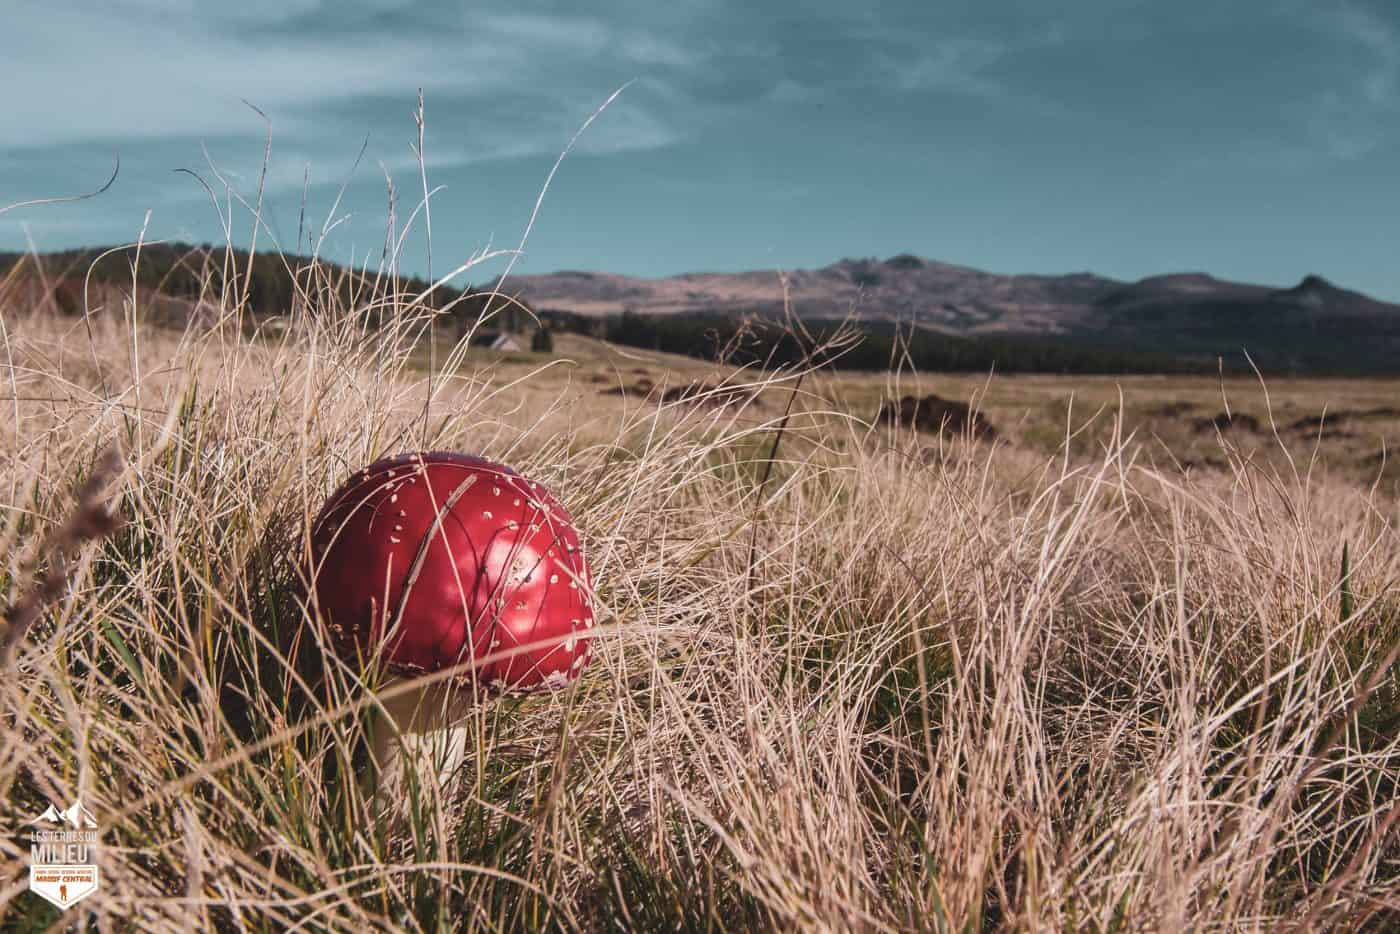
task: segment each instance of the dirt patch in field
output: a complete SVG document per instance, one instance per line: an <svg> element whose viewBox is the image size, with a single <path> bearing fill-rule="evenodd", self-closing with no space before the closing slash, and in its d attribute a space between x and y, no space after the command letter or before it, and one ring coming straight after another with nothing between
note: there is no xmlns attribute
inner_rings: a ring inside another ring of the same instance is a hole
<svg viewBox="0 0 1400 934"><path fill-rule="evenodd" d="M1400 445L1393 445L1387 442L1382 449L1373 452L1360 460L1359 464L1363 467L1369 469L1385 466L1391 467L1400 461Z"/></svg>
<svg viewBox="0 0 1400 934"><path fill-rule="evenodd" d="M639 379L630 386L620 386L600 391L600 395L654 397L659 404L682 403L721 408L733 405L745 404L761 406L756 390L751 386L714 384L699 382L669 388L658 392L658 387L649 379Z"/></svg>
<svg viewBox="0 0 1400 934"><path fill-rule="evenodd" d="M662 402L683 402L720 407L748 403L758 404L755 390L751 387L739 385L714 385L701 382L669 389L662 394Z"/></svg>
<svg viewBox="0 0 1400 934"><path fill-rule="evenodd" d="M1162 418L1179 418L1195 411L1196 407L1193 403L1182 401L1175 401L1156 405L1148 408L1143 412L1148 416Z"/></svg>
<svg viewBox="0 0 1400 934"><path fill-rule="evenodd" d="M1211 418L1203 418L1195 420L1193 427L1197 432L1226 431L1233 431L1240 430L1252 432L1258 432L1260 428L1260 423L1257 417L1244 413L1228 413L1222 412Z"/></svg>
<svg viewBox="0 0 1400 934"><path fill-rule="evenodd" d="M630 385L619 385L598 391L600 395L623 396L646 396L651 394L655 387L650 379L641 379Z"/></svg>
<svg viewBox="0 0 1400 934"><path fill-rule="evenodd" d="M1400 419L1400 408L1381 406L1367 409L1337 410L1299 418L1288 426L1290 430L1312 432L1341 425L1343 422L1371 419Z"/></svg>
<svg viewBox="0 0 1400 934"><path fill-rule="evenodd" d="M877 416L877 421L934 433L970 434L974 439L987 440L994 439L998 433L989 420L966 404L955 400L944 399L932 393L922 398L905 396L898 400L886 400L881 406Z"/></svg>

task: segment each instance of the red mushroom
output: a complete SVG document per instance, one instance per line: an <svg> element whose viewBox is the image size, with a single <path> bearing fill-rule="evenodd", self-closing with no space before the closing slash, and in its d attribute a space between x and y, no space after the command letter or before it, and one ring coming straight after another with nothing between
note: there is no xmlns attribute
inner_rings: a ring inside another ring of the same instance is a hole
<svg viewBox="0 0 1400 934"><path fill-rule="evenodd" d="M546 489L504 465L456 453L430 452L399 455L377 461L350 477L327 501L312 526L310 579L313 606L339 646L380 663L392 674L413 676L455 669L451 681L425 691L408 691L381 705L402 736L428 740L441 777L456 769L465 751L465 733L451 729L460 712L464 684L509 691L564 687L579 675L591 656L591 579L571 517ZM385 768L391 731L381 723L374 740L375 769Z"/></svg>

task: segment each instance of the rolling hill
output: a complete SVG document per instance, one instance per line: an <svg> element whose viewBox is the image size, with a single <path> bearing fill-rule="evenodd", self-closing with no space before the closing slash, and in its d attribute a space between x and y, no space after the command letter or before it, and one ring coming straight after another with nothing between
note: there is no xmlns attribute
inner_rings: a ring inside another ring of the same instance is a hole
<svg viewBox="0 0 1400 934"><path fill-rule="evenodd" d="M845 259L816 270L692 273L654 279L580 270L511 278L503 289L559 325L646 346L697 346L700 333L737 326L740 318L781 316L785 305L806 321L821 323L854 317L883 349L897 326L914 326L928 352L928 365L983 368L991 362L1012 368L1115 367L1148 370L1174 360L1196 369L1213 366L1218 356L1236 370L1255 364L1271 372L1373 374L1400 372L1400 305L1383 302L1308 274L1290 289L1228 281L1199 272L1167 274L1126 282L1085 272L1062 275L1003 275L903 254L887 259ZM140 267L143 289L189 303L220 281L222 250L173 243L143 250ZM260 255L252 263L244 252L234 251L234 267L251 271L248 307L260 314L283 313L294 298L293 269L306 269L306 258ZM44 269L57 306L70 310L81 304L82 275L103 251L93 248L35 257L0 253L0 276L27 260ZM124 248L93 266L93 282L120 289L130 283L132 251ZM322 282L343 290L365 275L322 262ZM629 311L669 333L661 336L635 327L600 326L604 317L615 323ZM479 294L457 306L457 314L472 318L486 297ZM438 307L463 293L458 289L441 289L430 302ZM400 287L413 294L427 288L427 282L408 278ZM527 326L524 307L515 323ZM1067 363L1068 355L1094 359Z"/></svg>
<svg viewBox="0 0 1400 934"><path fill-rule="evenodd" d="M849 258L816 270L684 274L660 279L643 279L603 273L569 272L515 278L510 286L535 307L598 316L619 314L725 316L780 314L786 300L802 319L821 321L853 316L879 331L899 322L955 337L1031 340L1204 359L1221 355L1241 361L1244 353L1275 370L1321 372L1400 372L1400 305L1382 302L1310 274L1290 289L1227 281L1199 272L1159 275L1129 283L1085 272L1065 275L1001 275L904 254L885 260Z"/></svg>

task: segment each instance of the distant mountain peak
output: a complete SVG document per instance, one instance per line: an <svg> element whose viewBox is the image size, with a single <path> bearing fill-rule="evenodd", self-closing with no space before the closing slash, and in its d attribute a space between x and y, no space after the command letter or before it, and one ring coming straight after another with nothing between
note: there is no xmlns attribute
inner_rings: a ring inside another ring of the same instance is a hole
<svg viewBox="0 0 1400 934"><path fill-rule="evenodd" d="M836 321L854 315L871 327L912 324L924 330L966 337L1027 338L1144 348L1209 359L1247 347L1257 360L1298 368L1305 359L1325 368L1393 367L1400 358L1400 307L1337 286L1315 273L1289 288L1220 279L1204 271L1184 269L1127 282L1083 272L1064 275L999 274L901 252L887 257L846 257L819 269L698 274L647 280L603 274L591 281L576 274L518 278L513 281L530 304L589 315L613 315L625 309L652 315L779 316L790 311L810 321ZM1337 351L1344 341L1361 350Z"/></svg>
<svg viewBox="0 0 1400 934"><path fill-rule="evenodd" d="M1396 306L1388 305L1363 294L1343 288L1320 275L1308 274L1296 286L1276 292L1279 299L1292 304L1330 314L1347 313L1373 314L1385 313L1387 309L1394 310Z"/></svg>
<svg viewBox="0 0 1400 934"><path fill-rule="evenodd" d="M1336 286L1324 277L1316 274L1307 274L1292 291L1319 291L1326 290L1331 291L1338 290Z"/></svg>
<svg viewBox="0 0 1400 934"><path fill-rule="evenodd" d="M895 269L918 269L928 265L927 261L915 255L907 253L902 253L891 257L884 261L885 266Z"/></svg>
<svg viewBox="0 0 1400 934"><path fill-rule="evenodd" d="M1215 286L1222 281L1204 271L1182 271L1184 272L1167 273L1148 276L1141 279L1138 284L1167 284L1183 286L1188 285Z"/></svg>

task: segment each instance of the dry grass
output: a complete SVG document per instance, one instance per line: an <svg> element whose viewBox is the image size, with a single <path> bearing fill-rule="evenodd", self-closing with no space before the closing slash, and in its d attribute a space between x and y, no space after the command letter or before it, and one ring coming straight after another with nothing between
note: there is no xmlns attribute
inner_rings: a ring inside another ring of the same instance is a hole
<svg viewBox="0 0 1400 934"><path fill-rule="evenodd" d="M62 925L89 915L103 929L604 929L1256 929L1287 921L1309 928L1400 922L1394 811L1400 770L1396 501L1345 472L1308 471L1308 444L1285 437L1265 458L1211 435L1218 469L1178 471L1149 435L1130 435L1118 410L1073 416L1051 441L1015 428L996 446L878 431L866 424L877 380L791 373L739 374L571 341L556 362L457 355L429 387L414 340L424 320L386 284L356 309L308 303L277 338L246 338L233 289L220 325L182 334L141 325L143 296L76 321L1 303L4 403L1 543L6 603L21 602L58 562L67 580L25 636L0 687L0 906L16 927ZM354 779L364 760L363 724L374 697L302 614L296 570L308 519L343 475L383 453L422 447L474 451L509 462L550 485L578 518L598 579L599 656L576 687L555 696L484 701L473 708L474 756L452 785L415 787L406 825L374 821ZM26 891L27 821L79 795L102 823L102 891L62 918ZM74 494L113 444L126 453L115 491L118 532L55 558L46 545L74 512ZM678 380L724 377L763 383L760 404L722 408L601 396L597 390L670 370ZM798 399L770 473L768 458L791 393ZM362 325L386 310L402 327L376 336ZM1353 558L1345 617L1339 568L1344 543Z"/></svg>

